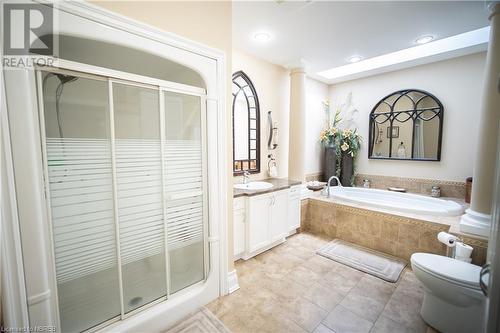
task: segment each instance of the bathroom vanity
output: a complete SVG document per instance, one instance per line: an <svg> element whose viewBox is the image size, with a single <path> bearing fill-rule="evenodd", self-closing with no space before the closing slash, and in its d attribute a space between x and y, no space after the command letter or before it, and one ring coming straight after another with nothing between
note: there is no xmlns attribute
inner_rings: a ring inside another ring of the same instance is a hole
<svg viewBox="0 0 500 333"><path fill-rule="evenodd" d="M286 179L269 179L265 181L273 184L273 187L263 190L241 190L235 189L234 193L233 214L234 236L234 260L242 259L247 260L258 254L284 242L287 236L296 232L300 225L300 182Z"/></svg>

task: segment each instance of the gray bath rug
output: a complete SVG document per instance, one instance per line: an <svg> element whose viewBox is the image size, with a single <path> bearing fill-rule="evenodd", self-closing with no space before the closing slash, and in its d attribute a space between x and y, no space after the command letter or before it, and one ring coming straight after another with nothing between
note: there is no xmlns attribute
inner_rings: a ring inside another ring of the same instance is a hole
<svg viewBox="0 0 500 333"><path fill-rule="evenodd" d="M222 322L205 307L201 307L201 308L194 312L189 315L177 323L170 329L165 333L231 333Z"/></svg>
<svg viewBox="0 0 500 333"><path fill-rule="evenodd" d="M337 239L335 239L317 251L318 254L356 269L390 282L396 282L407 263L402 260L380 252L365 248L361 246Z"/></svg>

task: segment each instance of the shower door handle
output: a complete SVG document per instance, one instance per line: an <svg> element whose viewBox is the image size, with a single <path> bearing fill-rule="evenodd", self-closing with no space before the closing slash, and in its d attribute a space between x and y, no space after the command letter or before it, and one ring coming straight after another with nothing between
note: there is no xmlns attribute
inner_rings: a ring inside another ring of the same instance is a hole
<svg viewBox="0 0 500 333"><path fill-rule="evenodd" d="M484 296L488 297L488 285L484 282L483 277L487 274L489 278L490 269L490 265L491 264L487 263L481 269L479 277L479 284Z"/></svg>

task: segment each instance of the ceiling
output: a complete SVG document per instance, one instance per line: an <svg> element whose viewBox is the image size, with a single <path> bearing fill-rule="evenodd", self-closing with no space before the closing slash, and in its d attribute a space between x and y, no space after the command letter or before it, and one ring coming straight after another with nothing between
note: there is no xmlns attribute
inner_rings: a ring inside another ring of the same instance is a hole
<svg viewBox="0 0 500 333"><path fill-rule="evenodd" d="M488 12L485 1L426 1L370 2L302 1L289 1L233 1L233 47L275 64L290 67L301 61L305 62L308 75L326 81L315 74L333 67L346 65L351 56L358 55L366 59L415 46L415 40L424 35L433 35L436 40L484 27L488 25ZM253 39L253 35L261 30L267 32L273 37L267 42L259 42Z"/></svg>

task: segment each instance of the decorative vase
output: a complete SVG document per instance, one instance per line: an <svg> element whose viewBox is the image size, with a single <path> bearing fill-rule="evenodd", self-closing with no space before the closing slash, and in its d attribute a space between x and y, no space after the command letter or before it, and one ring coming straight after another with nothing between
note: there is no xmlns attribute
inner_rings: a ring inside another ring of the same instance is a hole
<svg viewBox="0 0 500 333"><path fill-rule="evenodd" d="M354 168L353 157L349 154L344 153L342 154L341 167L341 174L340 179L343 186L350 187L352 186L351 181L354 172Z"/></svg>
<svg viewBox="0 0 500 333"><path fill-rule="evenodd" d="M328 181L328 179L332 176L336 175L336 169L337 165L336 160L336 150L335 146L331 145L332 146L325 146L324 161L323 173L324 181ZM333 184L331 185L336 185L336 181L331 183Z"/></svg>

